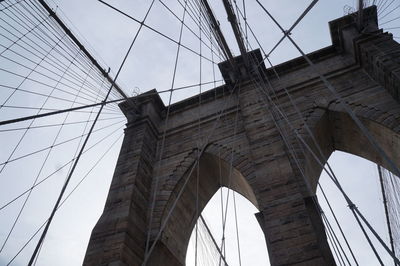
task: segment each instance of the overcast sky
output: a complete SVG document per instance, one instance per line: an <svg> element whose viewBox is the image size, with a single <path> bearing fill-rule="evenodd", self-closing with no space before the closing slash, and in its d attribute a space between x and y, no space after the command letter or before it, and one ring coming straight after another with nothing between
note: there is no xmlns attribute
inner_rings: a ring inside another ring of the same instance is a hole
<svg viewBox="0 0 400 266"><path fill-rule="evenodd" d="M101 135L97 139L121 127L100 150L87 155L82 167L78 171L72 183L72 188L103 152L116 141L115 145L57 214L52 224L36 265L81 265L91 231L102 211L120 147L124 121L122 117L117 125ZM114 76L138 27L136 23L118 14L95 0L57 0L49 3L64 20L106 69L110 67ZM142 93L150 89L165 90L170 88L177 45L164 39L145 28L140 34L117 82L129 95L138 90ZM388 241L377 174L376 165L361 158L335 151L329 161L343 184L344 188L386 241ZM5 249L0 254L0 266L7 263L48 215L65 177L66 170L56 175L60 178L48 182L33 193L29 204ZM292 36L307 53L331 45L328 22L341 16L356 4L351 0L321 0L296 28ZM258 210L249 202L237 194L238 202L242 265L269 265L265 241L254 215ZM378 264L339 193L323 173L321 180L355 251L360 265L373 266ZM8 166L0 177L0 203L5 202L25 189L32 178L30 172L42 158L35 158ZM278 28L267 18L254 0L246 0L248 21L266 51L270 50L282 35ZM311 1L307 0L264 0L263 2L285 29L289 28ZM199 61L198 56L182 48L174 88L199 83ZM179 36L179 22L157 0L146 23L177 40ZM142 20L150 0L113 0L107 2L136 18ZM221 228L221 218L216 218L220 212L218 192L203 212L216 238L220 240ZM237 56L239 52L222 6L222 1L209 1L219 21L230 46ZM15 205L0 211L0 240L5 237L22 203L18 200ZM238 265L233 216L229 216L227 230L227 259L231 265ZM271 56L272 63L277 64L299 56L298 52L285 40ZM47 132L27 137L27 150L35 150L35 145L40 148L39 141L55 132ZM181 42L194 50L199 51L199 41L185 29ZM213 65L203 59L202 66L202 82L213 81ZM17 258L12 265L25 265L35 245L31 243ZM172 101L176 102L198 93L199 87L174 93ZM0 154L2 159L7 157L6 149L11 149L13 136L2 137L1 144L5 151ZM180 18L182 10L175 0L164 1ZM391 259L378 247L386 265L393 265ZM193 252L189 247L187 265L194 265ZM50 163L49 171L61 165L61 160ZM211 53L202 47L204 56L211 58ZM61 148L58 155L69 158ZM212 84L202 87L202 91L212 88ZM259 48L251 37L252 48ZM168 97L164 94L162 98L166 105ZM188 20L188 25L195 29L195 25ZM2 121L6 114L0 113ZM362 183L363 191L358 190ZM220 76L217 69L217 81ZM232 208L228 213L233 214Z"/></svg>

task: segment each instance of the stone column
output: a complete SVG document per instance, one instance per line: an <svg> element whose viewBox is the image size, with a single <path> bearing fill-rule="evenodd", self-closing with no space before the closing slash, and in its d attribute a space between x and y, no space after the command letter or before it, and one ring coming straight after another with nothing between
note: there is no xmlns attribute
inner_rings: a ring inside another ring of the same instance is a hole
<svg viewBox="0 0 400 266"><path fill-rule="evenodd" d="M259 190L256 192L260 207L260 212L256 216L265 234L270 260L272 266L289 265L336 265L327 242L326 234L324 228L321 217L313 200L316 199L308 196L304 193L305 187L303 179L294 173L286 154L275 155L274 163L263 162L256 165Z"/></svg>
<svg viewBox="0 0 400 266"><path fill-rule="evenodd" d="M265 234L271 265L276 266L302 265L306 266L319 265L336 265L328 244L321 217L311 197L313 193L306 189L306 182L300 174L296 165L291 161L281 136L273 123L267 106L262 99L263 95L256 86L250 86L242 89L240 106L247 136L255 169L257 189L255 193L259 204L260 212L256 216Z"/></svg>
<svg viewBox="0 0 400 266"><path fill-rule="evenodd" d="M84 265L139 265L143 262L148 223L147 217L150 204L153 166L156 159L157 138L160 119L159 115L164 107L161 101L158 97L143 97L139 99L124 101L120 107L128 119L125 135L114 174L104 211L92 232L91 238L87 250Z"/></svg>

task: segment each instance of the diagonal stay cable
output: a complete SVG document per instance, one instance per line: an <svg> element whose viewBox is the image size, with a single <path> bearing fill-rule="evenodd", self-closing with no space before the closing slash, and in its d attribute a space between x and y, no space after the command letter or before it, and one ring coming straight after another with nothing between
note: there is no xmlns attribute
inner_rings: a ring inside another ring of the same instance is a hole
<svg viewBox="0 0 400 266"><path fill-rule="evenodd" d="M199 35L195 33L193 29L186 24L188 23L184 23L185 28L189 30L196 38L200 40L200 41L204 45L208 48L210 49L209 45L202 40L201 41ZM179 18L168 5L161 0L157 0L177 19L177 20L182 21ZM216 53L214 51L214 55L218 57L221 61L222 60L220 56ZM212 57L211 60L213 61Z"/></svg>
<svg viewBox="0 0 400 266"><path fill-rule="evenodd" d="M273 110L270 110L275 124L280 133L285 144L288 148L290 152L290 154L293 158L294 159L307 186L312 195L312 191L310 191L310 187L306 178L299 164L297 157L290 144L286 139L285 134L282 133L282 129L279 125L275 120L275 118L274 118L276 114L274 114ZM278 110L278 112L287 122L291 129L295 133L298 138L302 138L298 134L297 130L292 127L289 121L284 112L281 111L279 107L275 104L267 93L263 91L265 95L266 95L269 102L269 103L273 105L271 106ZM313 201L317 208L320 209L320 207L317 201L313 197ZM259 74L259 80L262 81L262 78ZM270 87L271 87L270 83L267 78L267 80ZM348 259L345 253L344 254L346 258L348 262ZM264 86L260 86L261 89ZM272 89L272 91L274 91L273 87ZM307 148L309 148L308 145Z"/></svg>
<svg viewBox="0 0 400 266"><path fill-rule="evenodd" d="M380 26L382 26L389 23L397 20L400 19L400 16L398 16L394 18L384 22L380 23Z"/></svg>
<svg viewBox="0 0 400 266"><path fill-rule="evenodd" d="M52 32L52 28L50 28L46 25L51 23L47 20L50 16L46 15L41 16L40 14L36 15L31 13L31 11L23 5L22 5L34 18L39 17L44 19L44 23L41 24L41 27L36 27L35 29L36 22L31 20L31 18L26 14L18 9L16 11L20 14L10 11L11 14L5 14L8 16L9 20L13 21L25 29L31 32L33 39L28 36L25 37L26 41L25 41L22 39L19 41L38 52L36 53L42 53L37 49L45 50L43 44L50 47L53 45L47 40L50 39L54 44L54 37L49 35L50 34L41 28L45 27L46 30ZM66 38L61 41L61 43L54 50L56 54L58 54L69 62L69 58L73 56L78 51L82 52L78 47L74 46L74 49L69 52L66 51L68 46L66 43L70 40ZM86 70L77 65L80 65L85 68L82 63L82 60L78 60L73 64L84 73L89 69L87 67ZM54 59L48 58L56 65L66 65L53 55L51 55ZM22 33L20 30L10 23L6 22L11 28L16 33ZM9 32L11 36L17 37L13 32ZM96 72L97 76L102 76L97 70ZM78 58L82 58L82 53L79 53ZM64 33L60 32L56 38ZM29 21L33 26L27 25ZM24 50L29 51L29 49L23 47ZM34 30L31 30L31 26L35 28ZM90 64L86 67L94 66ZM74 77L79 78L79 74ZM40 44L37 42L39 41L43 42ZM27 43L29 40L32 44ZM20 43L16 45L21 46ZM34 44L37 48L33 47ZM36 55L34 52L32 55ZM10 38L3 36L8 39ZM39 22L41 21L37 19ZM44 38L46 37L49 39Z"/></svg>
<svg viewBox="0 0 400 266"><path fill-rule="evenodd" d="M15 44L24 50L28 52L33 56L38 57L38 54L42 54L44 53L38 49L45 51L45 47L43 47L43 43L50 47L53 46L43 37L48 34L39 27L37 28L42 34L37 33L36 30L31 30L31 28L27 28L32 34L36 39L32 39L32 38L26 35L25 39L20 39L20 41ZM56 69L62 71L63 67L67 66L64 62L51 53L48 58L44 60ZM70 57L72 57L74 53L81 50L74 49L73 53L68 53L65 56L65 50L61 45L67 40L63 39L58 47L54 48L55 53L59 55L63 58L68 62ZM19 37L12 32L8 31L10 36L5 36L4 34L0 34L3 37L14 43L14 41L10 37L12 36L17 37L19 41ZM18 18L22 21L20 14L13 14L13 16L6 14L9 18L17 23L16 18ZM79 66L79 60L73 64L77 69L83 73L87 71ZM69 76L79 79L79 75L75 70L71 70L71 75L69 72L68 75ZM14 26L10 24L8 25L16 32L21 32ZM15 49L3 46L7 49L15 52ZM55 42L53 37L50 37L52 42ZM38 40L42 41L42 45L38 43ZM28 43L29 40L32 43ZM81 53L78 54L81 56Z"/></svg>
<svg viewBox="0 0 400 266"><path fill-rule="evenodd" d="M318 149L319 153L327 165L329 170L333 173L333 171L329 163L325 157L319 145L316 140L314 135L311 131L311 130L308 126L303 116L293 100L288 90L284 87L283 88L284 90L289 99L291 104L300 118L312 140ZM336 225L340 228L342 236L345 241L348 248L356 264L357 266L358 264L357 260L355 257L351 247L348 242L346 237L341 229L340 222L336 219L335 218ZM259 42L250 25L248 25L249 28L253 36L256 40L259 46L265 55L265 52L263 48ZM270 65L278 80L280 80L280 76L279 75L276 71L274 65L272 65L271 61L267 58L268 61ZM273 88L272 90L275 95L275 91ZM283 112L280 113L285 117ZM288 121L288 117L284 118ZM270 82L268 86L271 86ZM333 214L335 217L334 213Z"/></svg>
<svg viewBox="0 0 400 266"><path fill-rule="evenodd" d="M29 130L29 127L34 123L35 119L31 120L29 125L24 132L20 138L19 138L17 143L12 150L8 157L7 161L11 160L14 154L17 150L24 139ZM41 111L43 107L44 108L48 102L50 97L46 97L44 101L42 102L40 107L37 113L38 115ZM33 70L32 70L28 73L28 75L23 77L25 78L20 82L19 83L17 87L19 88L28 78L33 72ZM51 92L47 95L51 96L54 92L58 86L61 79L61 77L57 82L55 86L53 86ZM8 96L4 102L0 106L0 108L9 101L16 91L16 89L12 94ZM0 174L2 173L6 166L4 163L0 169ZM54 47L49 50L47 54L51 53ZM43 61L42 59L40 62L36 64L35 68ZM60 38L59 41L61 40Z"/></svg>
<svg viewBox="0 0 400 266"><path fill-rule="evenodd" d="M14 90L18 90L16 91L21 92L38 96L44 97L48 97L59 101L68 102L72 102L72 100L64 98L65 97L59 97L50 95L50 96L46 94L34 91L27 90L11 86L3 84L0 84L0 87L7 89ZM76 103L83 105L87 104L86 103L80 102L77 101ZM5 105L1 105L4 109ZM63 90L57 89L58 91L62 91Z"/></svg>
<svg viewBox="0 0 400 266"><path fill-rule="evenodd" d="M333 171L323 153L313 134L305 121L304 117L303 116L298 108L294 102L288 90L284 87L283 87L285 92L289 99L291 104L300 118L305 127L313 142L316 146L321 156L326 162L327 165L329 170L333 173ZM333 213L335 220L336 223L339 228L343 238L344 239L349 250L356 264L357 266L358 264L357 260L356 258L351 247L348 242L347 238L342 230L339 222L336 218L335 214ZM265 52L263 48L259 42L250 25L248 25L250 31L257 42L259 46L265 55ZM280 79L279 75L276 71L270 60L266 57L273 71L278 79L279 81ZM284 117L284 113L280 112ZM284 118L288 121L288 117ZM268 86L271 86L270 82ZM274 92L274 89L271 90ZM346 259L348 260L347 257L346 255Z"/></svg>
<svg viewBox="0 0 400 266"><path fill-rule="evenodd" d="M89 175L101 161L108 153L112 148L119 140L123 135L122 133L109 147L96 162L91 168L81 179L73 189L69 192L65 198L59 205L56 210L59 210L71 196L81 184ZM14 257L9 261L7 265L10 265L26 247L40 231L44 226L48 223L49 219L45 220L41 225L33 234L24 244L18 251Z"/></svg>
<svg viewBox="0 0 400 266"><path fill-rule="evenodd" d="M8 164L27 157L31 156L58 146L65 144L78 139L80 138L88 135L88 133L85 133L80 135L54 144L41 149L36 150L14 158L0 163L0 166L6 165ZM95 133L111 127L115 125L125 121L127 119L123 119L106 126L104 126L94 130L93 131L92 133Z"/></svg>
<svg viewBox="0 0 400 266"><path fill-rule="evenodd" d="M295 22L289 29L290 30L284 30L280 25L279 27L284 35L270 51L266 56L267 57L269 57L274 50L279 46L286 37L290 37L289 36L293 30L301 21L315 5L318 1L319 0L313 0L311 3L300 16ZM267 14L270 14L267 10L259 1L260 0L256 0L257 2ZM271 17L276 24L280 24L275 20L276 19L271 16Z"/></svg>
<svg viewBox="0 0 400 266"><path fill-rule="evenodd" d="M101 0L97 0L101 3L114 10L119 13L136 22L150 30L154 32L168 40L176 44L179 44L179 42L170 37L154 28L142 22L126 13L107 3ZM198 56L200 56L200 54L194 50L183 44L180 44L183 48L193 53ZM202 56L204 59L213 63L216 64L215 62L214 62L210 59L204 56Z"/></svg>
<svg viewBox="0 0 400 266"><path fill-rule="evenodd" d="M392 227L391 225L388 207L387 192L385 188L383 177L383 173L384 169L382 166L378 165L377 166L378 173L379 177L379 181L381 190L383 204L384 208L385 218L387 226L387 230L389 238L389 242L391 247L391 249L396 255L394 245ZM397 266L395 261L394 264Z"/></svg>
<svg viewBox="0 0 400 266"><path fill-rule="evenodd" d="M231 57L231 53L224 37L220 28L218 20L217 20L211 7L206 0L196 0L196 3L192 3L192 1L189 1L189 6L190 6L195 17L202 18L204 22L203 25L199 25L199 19L194 19L195 23L201 28L202 28L204 32L209 34L211 39L212 39L214 44L218 49L221 56L227 60Z"/></svg>
<svg viewBox="0 0 400 266"><path fill-rule="evenodd" d="M141 25L137 31L125 55L121 64L106 96L103 101L103 103L100 107L99 111L97 113L95 120L92 124L88 133L83 143L76 160L75 160L70 172L61 190L58 198L54 206L52 211L39 240L28 264L30 266L31 266L34 261L39 250L46 235L52 220L56 212L61 201L65 191L77 165L87 143L99 117L103 108L104 108L106 102L123 67L141 31L143 24L149 13L155 1L153 0L143 20Z"/></svg>
<svg viewBox="0 0 400 266"><path fill-rule="evenodd" d="M36 115L22 117L8 120L0 121L0 126L15 123L33 119L41 117L45 117L63 113L72 111L76 111L89 108L95 106L99 106L104 105L121 102L127 100L124 98L122 99L118 99L106 101L104 101L97 103L85 105L67 109L57 110L53 112L44 113ZM146 97L150 95L155 95L157 94L171 92L171 88L167 90L160 91L158 92L141 94L134 97ZM199 86L200 84L196 83L198 84L189 85L173 89L172 90L172 91L180 90ZM210 81L208 82L202 83L203 85L208 84L214 83L214 81ZM221 81L223 80L219 80L217 82Z"/></svg>
<svg viewBox="0 0 400 266"><path fill-rule="evenodd" d="M233 200L234 209L235 223L237 247L238 257L239 265L242 266L241 255L240 241L239 234L238 218L237 211L236 199L235 194L236 194L234 190L232 194Z"/></svg>
<svg viewBox="0 0 400 266"><path fill-rule="evenodd" d="M215 46L217 48L219 56L217 57L222 58L223 58L223 56L221 50L221 49L217 43L219 42L213 37L215 37L212 31L212 27L209 22L209 27L207 28L202 27L203 32L207 32L208 34L208 40L210 40L210 44ZM199 20L195 19L196 15L196 11L192 8L192 5L188 5L188 15L191 19L195 25L199 26L198 21ZM177 0L177 1L180 5L182 8L184 6L180 0ZM211 53L211 61L214 62L213 53Z"/></svg>
<svg viewBox="0 0 400 266"><path fill-rule="evenodd" d="M391 9L390 11L383 15L378 18L381 20L382 20L389 15L395 11L400 7L400 5L397 5L397 6ZM389 29L394 29L392 28L386 28Z"/></svg>
<svg viewBox="0 0 400 266"><path fill-rule="evenodd" d="M31 81L35 83L36 84L42 85L49 88L53 89L55 87L54 86L34 78L28 77L20 74L13 71L8 70L3 68L0 68L0 71L7 73L7 74L11 74L17 77L22 78L25 80ZM57 80L58 83L67 87L75 91L77 90L72 86L60 81L58 82ZM6 104L17 90L20 88L18 87L17 86L18 89L15 89L12 94L2 104L2 105ZM93 96L92 99L91 99L81 96L79 97L88 101L91 102L92 102L94 98ZM75 96L75 94L74 93L63 90L63 92L70 95ZM55 90L61 91L61 89L57 89Z"/></svg>
<svg viewBox="0 0 400 266"><path fill-rule="evenodd" d="M318 75L320 79L329 90L335 97L360 129L363 134L368 140L372 145L373 147L378 153L398 175L400 172L398 168L382 149L378 143L375 140L368 130L361 121L355 114L351 108L346 104L333 86L319 70L306 54L302 50L293 39L289 36L287 36L292 43L311 67ZM399 260L382 239L354 204L348 204L358 222L361 226L358 215L361 219L373 234L388 253L395 261L399 263ZM368 234L364 233L364 234L368 240ZM362 228L363 232L365 230Z"/></svg>
<svg viewBox="0 0 400 266"><path fill-rule="evenodd" d="M352 248L351 248L346 236L345 235L341 225L340 224L336 215L327 197L323 188L320 183L318 183L318 187L320 188L322 194L325 201L326 202L331 214L334 219L337 226L348 248L357 266L359 265L357 259L356 259L354 254Z"/></svg>
<svg viewBox="0 0 400 266"><path fill-rule="evenodd" d="M60 113L62 113L69 112L60 109L48 108L44 108L28 106L20 106L8 105L4 105L3 108L15 109L28 110L37 110L41 109L43 111L64 111ZM110 112L102 112L102 115L108 114L110 115L114 115L122 113L117 111L116 111L113 109L104 108L104 110L108 110ZM73 110L70 112L83 113L90 113L90 111L82 110ZM49 97L50 99L52 98L50 97ZM29 120L31 119L26 119Z"/></svg>
<svg viewBox="0 0 400 266"><path fill-rule="evenodd" d="M36 265L36 263L40 255L41 250L42 252L44 242L46 238L46 236L44 236L42 243L37 245L40 245L36 256L34 260L33 265ZM79 154L80 149L83 138L82 136L79 140L78 144L76 146L75 152L73 156L73 157L77 157L77 154ZM94 109L95 109L93 106L87 119L87 121L89 121L91 119L93 114L95 114ZM100 95L101 89L101 85L100 88L98 90L97 96L95 100L96 102L100 97L101 99L101 93ZM87 122L88 123L85 123L82 133L84 134L86 131L89 125L89 122ZM74 165L71 165L67 173L67 176L69 176L73 170ZM65 120L67 119L70 113L67 113ZM32 193L30 192L29 191L28 196ZM34 184L38 181L36 179ZM91 66L91 69L93 69L93 66ZM83 151L82 149L82 155L83 153L84 149ZM89 74L87 74L86 79L88 75Z"/></svg>
<svg viewBox="0 0 400 266"><path fill-rule="evenodd" d="M345 262L344 262L339 249L336 241L334 236L335 234L332 227L331 227L329 222L324 212L322 210L321 213L321 217L323 222L325 226L326 234L330 243L330 245L333 250L336 257L336 261L340 263L338 264L341 266L346 266Z"/></svg>
<svg viewBox="0 0 400 266"><path fill-rule="evenodd" d="M71 125L75 125L85 123L88 121L86 120L79 120L81 121L77 121L62 123L50 124L46 124L35 126L31 126L30 129L36 129L54 127L64 125L64 126ZM0 133L14 131L18 131L26 129L26 127L20 127L16 128L13 128L0 130ZM120 115L115 117L111 117L99 119L96 121L105 121L110 120L126 118L122 114ZM95 120L93 119L94 120L89 120L89 122L93 122Z"/></svg>
<svg viewBox="0 0 400 266"><path fill-rule="evenodd" d="M22 34L19 37L14 34L13 33L8 31L11 34L17 37L17 39L12 41L10 45L4 50L0 53L0 55L7 51L9 49L14 45L16 44L30 33L36 29L38 27L43 24L46 20L46 19L50 19L48 18L45 19L41 21L33 27L26 32L27 33ZM11 25L8 22L1 18L0 19L0 20L4 22L9 25ZM6 30L3 26L2 28Z"/></svg>
<svg viewBox="0 0 400 266"><path fill-rule="evenodd" d="M46 10L54 19L54 22L57 24L58 28L59 28L68 33L69 36L71 41L74 45L79 47L84 53L86 59L96 66L96 67L101 73L110 83L114 83L113 88L116 89L110 93L115 95L115 91L118 91L118 95L124 97L122 98L127 98L126 94L121 89L118 84L116 84L114 80L108 75L109 71L105 71L92 56L81 43L71 32L66 26L58 17L54 12L46 3L44 0L38 0L38 1L41 5L42 9Z"/></svg>
<svg viewBox="0 0 400 266"><path fill-rule="evenodd" d="M350 266L351 264L345 252L341 243L338 238L336 233L331 224L325 213L320 205L319 206L320 210L319 211L323 220L324 220L325 226L325 227L328 231L329 234L331 234L332 240L332 244L335 245L339 255L338 262L340 258L340 262L342 263L346 266L346 263L343 258L342 253Z"/></svg>
<svg viewBox="0 0 400 266"><path fill-rule="evenodd" d="M206 229L206 231L209 235L210 236L212 241L214 245L221 257L225 264L223 265L225 266L229 266L228 262L227 262L225 257L222 253L222 252L217 243L210 229L203 216L200 213L200 218Z"/></svg>
<svg viewBox="0 0 400 266"><path fill-rule="evenodd" d="M355 114L354 112L343 99L339 94L336 89L319 70L307 55L303 51L291 37L287 34L287 38L288 38L318 76L323 83L339 102L344 109L350 116L352 119L360 129L363 134L368 140L373 147L378 153L388 164L395 172L396 174L400 176L400 171L396 164L389 157L375 140L368 130L361 121ZM273 16L264 8L269 17ZM274 22L282 28L278 22L275 19ZM258 2L261 6L263 5L259 2Z"/></svg>
<svg viewBox="0 0 400 266"><path fill-rule="evenodd" d="M47 150L47 153L35 178L33 182L33 187L37 182L37 181L42 173L42 172L45 167L46 163L47 163L51 153L53 150L54 145L57 141L64 127L64 124L67 120L70 114L71 113L67 113L52 142L51 147L50 145L51 148ZM0 249L0 253L2 252L8 241L15 228L30 198L31 194L31 190L26 197L13 223L11 228L8 233L6 238L3 243ZM75 97L74 101L78 100L79 94L83 87L83 83L78 93ZM74 102L70 105L73 106L75 102ZM30 127L29 126L26 130L30 129ZM86 125L89 123L87 120ZM89 119L90 121L90 115L89 117L88 121ZM86 79L88 76L87 74ZM78 146L79 148L79 143Z"/></svg>
<svg viewBox="0 0 400 266"><path fill-rule="evenodd" d="M47 31L39 30L43 33L37 36L40 40L43 34L51 40L52 36L56 36L60 34L67 33L69 38L64 43L64 48L60 46L63 51L67 53L67 58L71 53L67 52L70 51L73 53L77 50L81 50L80 58L84 60L80 62L83 67L94 65L98 71L96 72L99 77L106 77L107 81L110 82L112 81L108 74L87 51L83 45L79 42L71 32L58 17L56 13L42 0L35 1L33 0L23 2L25 3L22 6L24 10L20 10L17 6L17 10L27 21L31 22L39 17L51 17L52 19L44 24ZM125 97L123 92L122 92L117 84L113 87L123 96ZM64 56L61 52L60 55ZM26 3L29 6L25 6ZM42 41L46 42L45 40Z"/></svg>
<svg viewBox="0 0 400 266"><path fill-rule="evenodd" d="M296 136L303 144L311 154L316 161L328 175L340 191L344 197L357 221L358 222L357 212L362 218L363 218L362 214L361 214L355 206L355 205L350 199L344 191L334 173L330 168L329 172L324 165L320 160L314 153L307 143L304 140L300 135L296 129L295 129L291 126L289 121L287 121L292 130L296 135ZM362 228L360 229L362 229L368 241L369 237L365 232L365 231L361 224L359 223ZM380 239L379 235L375 235L378 239L382 245L385 245L383 241L381 242ZM281 114L284 119L287 119L284 114L283 115L281 110L280 112ZM306 184L308 184L308 182L306 179ZM366 224L367 223L369 222L365 220ZM372 230L374 229L371 226ZM299 170L301 170L300 167ZM304 175L303 172L302 175ZM379 257L378 260L380 259Z"/></svg>
<svg viewBox="0 0 400 266"><path fill-rule="evenodd" d="M388 7L389 8L395 1L396 0L391 0L391 2L383 8L382 6L382 8L378 13L378 17L386 11Z"/></svg>
<svg viewBox="0 0 400 266"><path fill-rule="evenodd" d="M76 155L75 157L68 161L48 175L39 181L33 186L30 187L26 190L4 204L0 207L0 211L4 209L11 204L26 194L30 192L29 191L34 189L47 180L52 177L60 171L76 160ZM84 150L82 154L84 154L88 152L104 141L111 136L122 129L125 125L121 125L121 126L111 132L86 149Z"/></svg>
<svg viewBox="0 0 400 266"><path fill-rule="evenodd" d="M25 1L23 0L19 0L14 3L10 4L7 6L3 3L5 0L1 0L0 3L5 7L1 9L0 8L0 12L4 12L3 11L13 7L14 6L18 4L22 1Z"/></svg>
<svg viewBox="0 0 400 266"><path fill-rule="evenodd" d="M36 48L44 49L43 45L37 44L38 39L51 48L52 45L45 37L49 38L54 44L54 36L56 39L60 36L65 33L60 31L58 35L51 36L45 31L41 27L37 27L37 29L31 31L33 36L37 38L33 39L27 36L24 38L28 40L33 43L31 44L21 39L21 42L35 50L35 51L40 54L42 53ZM21 6L27 11L28 11L31 16L30 19L27 14L17 8L16 11L20 14L16 14L12 11L10 11L12 15L6 14L9 18L9 19L14 21L27 30L31 30L29 24L28 26L23 25L25 24L27 25L27 21L31 23L33 27L37 23L31 20L31 18L35 18L39 20L31 11L32 7L29 9L23 5ZM74 46L74 49L68 49L72 52L67 52L68 45L64 43L69 41L68 37L67 39L63 39L58 47L59 49L56 48L53 50L68 62L70 57L77 52L79 52L78 57L82 58L82 50L78 47ZM83 66L81 60L77 60L73 65L85 74L89 68L86 68L94 65L88 63L87 66ZM50 55L49 60L54 64L61 66L63 65L66 66L61 60L53 55ZM50 33L57 30L53 28L49 28L46 24L50 24L47 20L40 26L44 26ZM6 22L13 30L22 34L19 30L12 25ZM50 17L46 13L41 16L38 17L46 19ZM17 45L24 49L30 52L27 48L17 43ZM79 78L75 71L71 70L75 76ZM97 71L96 70L97 76L103 76ZM13 36L18 37L11 32L8 32ZM32 53L32 55L37 56L36 53ZM37 48L31 46L34 44ZM61 68L55 67L59 70ZM35 32L38 30L40 33ZM79 67L80 64L83 68ZM8 39L8 37L2 36ZM55 59L51 59L52 56ZM61 45L64 44L64 47ZM71 76L70 74L67 75Z"/></svg>
<svg viewBox="0 0 400 266"><path fill-rule="evenodd" d="M181 44L183 33L183 28L185 19L187 12L187 0L185 0L185 6L183 12L179 33L179 38L178 45L176 51L174 63L173 73L171 83L171 90L169 94L168 106L166 112L166 116L164 124L164 128L162 137L160 150L159 154L158 169L162 166L161 160L164 153L165 142L166 140L166 135L169 119L171 104L173 94L173 90L175 83L179 58L181 49ZM146 256L149 249L151 233L150 229L152 225L153 221L153 214L155 206L158 187L159 183L159 179L157 178L154 185L154 190L151 201L150 212L149 222L148 226L149 230L148 229L146 240L145 251L144 255ZM155 176L158 176L158 170L157 171Z"/></svg>

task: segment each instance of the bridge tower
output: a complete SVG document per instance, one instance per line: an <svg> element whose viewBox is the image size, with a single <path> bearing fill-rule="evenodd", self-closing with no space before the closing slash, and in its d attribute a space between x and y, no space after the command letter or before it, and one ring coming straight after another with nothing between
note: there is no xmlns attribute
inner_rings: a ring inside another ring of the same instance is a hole
<svg viewBox="0 0 400 266"><path fill-rule="evenodd" d="M327 242L325 231L316 203L315 192L322 167L313 156L318 153L315 142L322 148L323 164L333 151L338 150L361 156L391 169L384 159L377 153L343 106L348 105L384 151L399 167L400 157L400 107L399 103L400 73L400 46L389 34L378 29L376 7L371 7L363 11L364 30L360 33L358 20L352 14L330 22L332 45L306 55L316 65L311 67L302 56L279 65L272 69L265 67L260 52L256 50L235 58L234 64L228 61L220 64L220 69L227 84L166 107L154 90L121 103L120 107L128 119L125 135L104 211L94 229L87 249L84 265L142 265L146 260L146 265L184 265L187 246L192 231L200 213L214 193L222 186L232 189L244 196L258 208L257 218L264 233L272 265L336 265ZM320 73L332 84L340 96L340 100L328 90L321 79ZM284 115L274 117L268 98L272 98ZM250 61L251 69L246 68L245 60ZM307 127L311 130L313 137L307 135ZM305 150L303 145L311 146L311 151ZM293 101L299 109L291 107ZM297 141L301 135L304 143ZM277 71L279 79L273 74Z"/></svg>

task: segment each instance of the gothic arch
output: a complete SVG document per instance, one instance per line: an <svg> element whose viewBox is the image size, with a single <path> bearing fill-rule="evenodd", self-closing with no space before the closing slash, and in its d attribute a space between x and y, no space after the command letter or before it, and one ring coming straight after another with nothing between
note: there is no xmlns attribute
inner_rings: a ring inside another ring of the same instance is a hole
<svg viewBox="0 0 400 266"><path fill-rule="evenodd" d="M390 169L390 167L384 159L376 151L363 133L348 114L344 112L338 102L333 102L317 119L308 122L315 137L324 154L325 159L328 159L335 150L346 152L358 156L376 163ZM399 168L400 166L400 105L387 94L387 105L371 106L361 103L354 103L349 105L380 146ZM306 174L312 181L315 188L318 179L323 169L315 160L310 152L306 152ZM312 147L315 154L319 155L318 151L309 136L306 143ZM321 163L325 164L326 160Z"/></svg>
<svg viewBox="0 0 400 266"><path fill-rule="evenodd" d="M129 119L124 141L104 213L93 231L85 261L87 265L104 265L110 263L140 265L149 257L148 265L184 265L187 242L198 215L217 189L228 182L219 179L219 163L223 164L225 169L229 169L231 146L237 147L232 164L234 168L234 181L229 186L243 195L260 208L257 218L265 234L271 263L275 266L292 265L336 265L328 245L321 218L308 192L306 184L288 153L286 144L274 122L285 124L283 120L273 120L257 86L252 86L248 80L244 80L238 97L239 105L225 93L233 87L225 85L172 105L170 109L169 126L163 129L166 108L153 90L139 102L142 112L133 117L128 115L139 107L120 104L123 111ZM399 124L400 120L398 65L397 56L400 52L400 45L378 31L372 36L359 34L351 18L347 16L330 23L333 45L309 54L316 66L363 122L381 146L396 163L400 162ZM316 150L295 110L291 106L281 87L285 87L291 94L322 149L326 160L334 150L340 150L361 156L386 166L381 157L377 156L354 123L323 84L314 69L308 66L304 59L298 58L275 67L281 78L270 81L276 88L277 104L315 152ZM200 159L200 170L201 182L199 186L200 201L197 210L193 206L197 185L194 171L165 229L150 256L146 252L146 238L150 235L151 245L155 240L154 236L159 232L161 221L166 217L196 158L199 126L202 132L213 132L210 145ZM290 143L294 144L294 154L299 155L299 165L315 187L321 172L321 166L315 162L309 151L302 155L302 146L298 144L291 129L288 134ZM154 189L158 191L152 224L148 229ZM162 141L162 132L167 132L164 159L159 157L158 151ZM376 22L376 9L372 7L366 14L367 21ZM201 117L193 117L192 113L199 111L199 99L202 105ZM226 123L213 127L222 115ZM270 68L266 75L273 74Z"/></svg>
<svg viewBox="0 0 400 266"><path fill-rule="evenodd" d="M158 253L162 253L164 257L173 257L178 259L173 265L184 265L187 248L192 231L199 216L208 202L221 186L227 187L241 194L251 202L258 208L258 202L251 184L255 180L251 161L245 156L238 153L222 145L216 144L210 144L206 149L200 159L200 167L190 171L197 158L195 156L185 156L184 163L180 163L179 170L174 171L170 179L177 181L165 205L161 220L157 227L160 228L162 222L170 215L167 225L164 230L161 239L162 244L158 244L154 252ZM199 172L198 186L199 190L199 202L198 209L195 208L196 204L197 178ZM175 201L177 196L182 189L182 194L179 198L175 207L172 207ZM232 172L230 172L231 166L232 161ZM172 256L167 255L170 251ZM148 263L159 263L151 261ZM186 184L187 177L189 179Z"/></svg>

